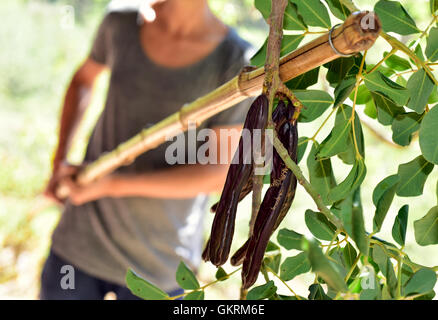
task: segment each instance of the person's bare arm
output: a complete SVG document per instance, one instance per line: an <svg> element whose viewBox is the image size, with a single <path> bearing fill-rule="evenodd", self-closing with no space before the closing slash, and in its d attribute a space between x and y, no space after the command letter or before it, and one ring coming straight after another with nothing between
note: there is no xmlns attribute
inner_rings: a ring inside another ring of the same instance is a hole
<svg viewBox="0 0 438 320"><path fill-rule="evenodd" d="M226 152L227 164L208 164L178 165L168 169L133 175L121 174L108 176L87 186L82 187L78 186L70 180L66 181L70 189L70 200L77 205L104 197L127 197L136 196L156 198L190 198L202 193L221 192L223 187L230 162L236 148L242 125L219 128L214 128L217 139L218 160L221 160L221 144L224 151L227 146ZM225 141L220 138L220 129L233 129L234 134Z"/></svg>
<svg viewBox="0 0 438 320"><path fill-rule="evenodd" d="M57 187L61 176L72 174L72 168L64 169L61 164L64 162L73 138L75 132L85 111L89 104L94 83L97 77L106 67L88 58L75 73L68 87L64 100L61 118L60 122L59 137L58 143L53 162L53 172L45 191L45 195L51 198L59 201L55 193Z"/></svg>

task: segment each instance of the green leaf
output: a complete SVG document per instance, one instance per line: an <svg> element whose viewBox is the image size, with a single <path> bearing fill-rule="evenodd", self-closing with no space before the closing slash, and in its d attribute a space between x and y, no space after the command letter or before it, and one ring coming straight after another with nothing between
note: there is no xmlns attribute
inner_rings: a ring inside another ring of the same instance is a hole
<svg viewBox="0 0 438 320"><path fill-rule="evenodd" d="M409 113L405 113L397 115L393 121L391 129L392 129L393 133L392 137L393 141L400 145L405 146L409 145L412 139L412 135L419 130L420 126L421 119L423 118L423 115L420 115L415 112L411 112Z"/></svg>
<svg viewBox="0 0 438 320"><path fill-rule="evenodd" d="M335 86L343 80L346 76L355 63L355 58L353 57L344 57L346 58L342 58L336 59L324 65L328 70L327 75L326 77L331 86Z"/></svg>
<svg viewBox="0 0 438 320"><path fill-rule="evenodd" d="M322 160L316 158L316 152L318 148L318 144L315 142L312 147L307 159L307 165L309 173L309 178L310 182L317 192L320 194L324 204L331 204L328 198L328 194L331 189L336 186L336 182L333 174L332 167L330 159L326 159Z"/></svg>
<svg viewBox="0 0 438 320"><path fill-rule="evenodd" d="M424 268L414 273L407 283L403 289L403 294L407 296L413 294L418 294L427 293L433 290L435 285L437 281L437 277L436 272L430 269Z"/></svg>
<svg viewBox="0 0 438 320"><path fill-rule="evenodd" d="M199 289L200 287L199 283L196 278L196 277L192 271L186 266L184 262L181 261L177 269L176 274L176 280L178 284L179 284L181 288L191 290Z"/></svg>
<svg viewBox="0 0 438 320"><path fill-rule="evenodd" d="M337 0L325 0L330 10L334 16L341 20L345 20L351 13L351 11L345 6L345 2L349 2L352 3L352 1L350 0L341 0L343 1Z"/></svg>
<svg viewBox="0 0 438 320"><path fill-rule="evenodd" d="M277 288L272 280L270 280L270 281L263 285L255 287L250 290L247 295L247 300L260 300L269 298L274 294L276 293L277 289Z"/></svg>
<svg viewBox="0 0 438 320"><path fill-rule="evenodd" d="M411 68L409 61L394 54L393 54L385 60L385 63L386 65L394 70L399 71L403 71L407 70ZM385 58L388 54L388 52L384 52L384 56Z"/></svg>
<svg viewBox="0 0 438 320"><path fill-rule="evenodd" d="M291 280L297 276L301 274L309 272L311 268L310 263L307 257L307 253L303 252L295 256L289 257L285 259L280 268L280 278L285 281Z"/></svg>
<svg viewBox="0 0 438 320"><path fill-rule="evenodd" d="M280 250L280 247L273 242L271 241L269 241L266 248L265 252L267 253L271 252L275 252Z"/></svg>
<svg viewBox="0 0 438 320"><path fill-rule="evenodd" d="M309 288L309 294L308 299L311 300L331 300L330 297L328 297L324 291L324 290L320 284L312 284Z"/></svg>
<svg viewBox="0 0 438 320"><path fill-rule="evenodd" d="M392 236L395 241L401 246L404 246L405 244L407 227L408 219L409 205L404 205L399 211L397 216L395 219L392 230Z"/></svg>
<svg viewBox="0 0 438 320"><path fill-rule="evenodd" d="M306 24L312 26L317 26L329 29L331 27L331 23L329 14L325 6L318 0L293 0L292 2L297 5L299 14L302 16Z"/></svg>
<svg viewBox="0 0 438 320"><path fill-rule="evenodd" d="M434 165L426 161L422 156L418 156L418 157L407 163L399 165L398 172L399 177L400 175L400 182L397 189L396 194L402 197L409 197L421 195L423 192L424 185L428 176L433 169Z"/></svg>
<svg viewBox="0 0 438 320"><path fill-rule="evenodd" d="M354 241L355 241L356 245L360 251L364 256L368 255L369 247L369 240L365 229L365 225L363 215L363 209L361 204L360 193L360 188L357 188L354 192L352 196L352 204L351 225L345 228L351 232L349 234Z"/></svg>
<svg viewBox="0 0 438 320"><path fill-rule="evenodd" d="M305 30L307 27L303 20L303 18L298 14L296 5L290 2L288 2L288 4L285 10L283 24L283 29L288 30ZM269 2L271 1L267 1L265 2ZM269 5L270 7L270 2Z"/></svg>
<svg viewBox="0 0 438 320"><path fill-rule="evenodd" d="M336 227L330 222L328 220L322 213L311 211L313 210L306 210L305 215L305 221L306 225L311 233L317 238L322 240L331 241L334 236L336 231Z"/></svg>
<svg viewBox="0 0 438 320"><path fill-rule="evenodd" d="M304 236L292 230L289 230L284 228L279 231L277 236L277 240L279 244L283 247L288 250L294 249L299 250L301 250L301 243Z"/></svg>
<svg viewBox="0 0 438 320"><path fill-rule="evenodd" d="M332 202L336 202L345 198L351 193L357 189L361 184L366 174L366 167L363 159L361 159L356 161L347 177L346 176L345 180L329 191L328 197Z"/></svg>
<svg viewBox="0 0 438 320"><path fill-rule="evenodd" d="M379 232L395 195L396 189L400 180L399 175L391 175L381 181L376 187L373 192L373 202L376 207L373 223L374 232Z"/></svg>
<svg viewBox="0 0 438 320"><path fill-rule="evenodd" d="M224 280L228 279L228 275L225 270L221 267L220 266L217 270L216 275L215 273L215 278L220 281L226 281Z"/></svg>
<svg viewBox="0 0 438 320"><path fill-rule="evenodd" d="M421 151L425 159L431 163L438 164L438 141L437 137L438 119L438 107L435 106L427 112L423 119L421 123L419 135L419 140Z"/></svg>
<svg viewBox="0 0 438 320"><path fill-rule="evenodd" d="M255 6L260 12L265 20L267 20L269 17L271 10L271 1L261 0L255 0L254 5L255 3Z"/></svg>
<svg viewBox="0 0 438 320"><path fill-rule="evenodd" d="M297 77L292 79L285 83L288 88L292 90L306 89L310 86L311 86L317 83L320 69L321 68L317 67Z"/></svg>
<svg viewBox="0 0 438 320"><path fill-rule="evenodd" d="M338 84L334 91L335 99L334 103L334 107L338 107L339 106L349 97L353 90L355 86L356 82L356 77L354 76L347 76Z"/></svg>
<svg viewBox="0 0 438 320"><path fill-rule="evenodd" d="M322 142L318 151L316 155L319 159L323 159L331 157L345 151L349 144L349 137L352 127L352 122L350 121L352 112L352 108L345 105L339 106L336 116L334 126L329 136Z"/></svg>
<svg viewBox="0 0 438 320"><path fill-rule="evenodd" d="M396 293L397 283L397 279L395 274L393 265L390 259L379 245L373 245L373 259L378 265L380 270L386 279L386 283L389 289L389 292L393 298Z"/></svg>
<svg viewBox="0 0 438 320"><path fill-rule="evenodd" d="M200 291L195 291L188 294L182 299L184 300L204 300L205 296L204 291L202 290Z"/></svg>
<svg viewBox="0 0 438 320"><path fill-rule="evenodd" d="M425 109L426 105L434 87L434 84L424 69L420 69L411 76L408 81L407 85L407 89L409 90L411 97L406 107L413 110L419 114L423 113Z"/></svg>
<svg viewBox="0 0 438 320"><path fill-rule="evenodd" d="M438 244L438 206L434 206L436 207L432 207L426 215L420 219L414 222L415 238L417 243L422 246L432 245L434 244Z"/></svg>
<svg viewBox="0 0 438 320"><path fill-rule="evenodd" d="M334 101L333 99L327 92L319 90L295 90L294 93L304 106L298 119L299 122L310 122L316 119L322 115L330 106Z"/></svg>
<svg viewBox="0 0 438 320"><path fill-rule="evenodd" d="M367 102L364 109L364 113L368 116L373 119L377 119L377 109L373 100L371 100Z"/></svg>
<svg viewBox="0 0 438 320"><path fill-rule="evenodd" d="M350 130L348 141L348 145L345 151L338 154L337 156L346 164L353 165L356 160L356 150L354 138L353 134L353 130ZM354 127L354 132L356 136L357 149L358 149L361 156L365 158L365 154L364 141L363 132L361 122L359 116L355 112Z"/></svg>
<svg viewBox="0 0 438 320"><path fill-rule="evenodd" d="M281 254L279 253L280 254L272 255L268 256L264 258L264 265L268 267L274 271L274 272L278 273L281 261Z"/></svg>
<svg viewBox="0 0 438 320"><path fill-rule="evenodd" d="M149 282L136 275L133 270L129 269L126 275L126 282L127 286L133 294L145 300L163 300L169 297L168 294Z"/></svg>
<svg viewBox="0 0 438 320"><path fill-rule="evenodd" d="M404 87L394 82L380 72L376 71L366 75L364 79L365 84L370 91L383 93L386 96L395 102L398 106L404 106L407 102L410 97L410 92Z"/></svg>
<svg viewBox="0 0 438 320"><path fill-rule="evenodd" d="M280 55L282 56L287 54L296 49L304 37L304 34L298 35L284 35L283 37ZM267 39L264 44L256 53L251 59L251 65L258 67L264 66L265 62L267 50Z"/></svg>
<svg viewBox="0 0 438 320"><path fill-rule="evenodd" d="M433 62L437 60L438 58L438 27L433 27L435 28L430 29L429 34L427 40L427 45L425 51L425 53L428 59Z"/></svg>
<svg viewBox="0 0 438 320"><path fill-rule="evenodd" d="M356 97L356 103L357 105L361 105L365 104L369 101L371 100L371 96L370 92L365 85L360 85L358 88L357 94ZM354 91L352 91L352 93L350 94L350 98L353 102L354 100Z"/></svg>
<svg viewBox="0 0 438 320"><path fill-rule="evenodd" d="M382 25L382 29L386 32L394 32L403 35L415 34L420 32L416 25L415 21L411 18L407 12L398 1L393 1L381 0L375 5L374 10L379 17Z"/></svg>
<svg viewBox="0 0 438 320"><path fill-rule="evenodd" d="M307 137L300 137L298 140L297 157L297 165L301 161L306 151L309 140Z"/></svg>
<svg viewBox="0 0 438 320"><path fill-rule="evenodd" d="M345 265L351 268L353 265L357 257L357 253L354 247L349 243L347 243L347 245L342 249L343 255L343 259L345 263Z"/></svg>
<svg viewBox="0 0 438 320"><path fill-rule="evenodd" d="M396 117L401 114L405 112L404 108L398 106L391 100L381 93L377 92L371 92L372 98L377 109L377 118L379 122L383 125L391 125Z"/></svg>
<svg viewBox="0 0 438 320"><path fill-rule="evenodd" d="M316 273L326 282L328 286L332 287L336 291L347 292L347 287L335 264L326 257L322 251L318 244L315 240L304 240L303 246L305 250L308 254L308 258L312 267L312 271Z"/></svg>

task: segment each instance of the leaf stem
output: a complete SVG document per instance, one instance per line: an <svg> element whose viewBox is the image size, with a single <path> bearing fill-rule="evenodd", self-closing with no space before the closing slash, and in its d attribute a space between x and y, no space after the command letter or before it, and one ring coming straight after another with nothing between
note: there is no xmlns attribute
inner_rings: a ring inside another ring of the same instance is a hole
<svg viewBox="0 0 438 320"><path fill-rule="evenodd" d="M290 157L287 151L279 139L274 129L274 146L276 150L286 165L294 174L299 182L304 188L310 196L311 196L320 212L326 216L328 220L332 222L337 228L339 232L344 232L344 228L342 223L340 219L333 214L324 204L321 197L311 184L307 180L302 172L300 168Z"/></svg>

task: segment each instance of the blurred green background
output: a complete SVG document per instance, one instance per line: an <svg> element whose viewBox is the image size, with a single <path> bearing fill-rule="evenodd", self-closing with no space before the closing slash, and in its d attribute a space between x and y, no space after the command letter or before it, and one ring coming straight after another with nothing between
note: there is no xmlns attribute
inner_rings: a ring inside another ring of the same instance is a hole
<svg viewBox="0 0 438 320"><path fill-rule="evenodd" d="M0 15L2 19L0 31L0 135L0 299L36 299L39 289L39 275L50 244L50 235L60 216L61 209L46 200L41 194L50 175L52 157L57 141L58 118L65 90L75 70L87 55L97 27L105 13L109 0L90 1L84 0L15 0L0 2ZM372 132L391 138L390 129L384 127L361 113L361 118L372 125L373 131L365 126L365 132L368 174L362 189L366 227L370 230L374 212L371 197L375 185L384 177L397 171L398 164L409 161L419 154L418 138L407 148L396 148L385 143ZM416 198L396 198L392 206L380 237L391 241L390 231L394 217L401 206L408 203L410 207L409 227L406 250L414 261L430 266L438 264L437 246L421 247L415 244L412 227L413 221L425 215L428 209L436 203L435 190L438 175L435 169L427 180L424 196ZM258 48L263 42L267 34L267 26L253 5L253 0L209 0L210 4L216 14L228 24L236 28L239 34ZM69 158L72 162L80 163L91 130L103 106L107 85L108 73L100 78L92 103L79 130ZM290 214L281 225L308 235L303 216L304 210L315 206L300 186ZM239 276L235 277L206 291L206 298L239 298ZM427 1L401 1L417 23L423 30L430 20ZM237 225L235 248L246 239L250 203L249 197L240 204ZM368 54L367 63L377 62L383 51L388 49L383 41L378 40L375 46ZM298 294L306 296L309 279L300 275L290 283ZM311 136L326 116L321 117L313 123L302 125L299 130L301 135ZM214 278L215 269L210 265L203 264L200 271L200 281L209 282ZM361 9L372 9L375 1L355 1ZM346 176L341 161L334 161L335 172L342 176ZM317 137L323 139L333 125L330 121ZM210 229L212 215L207 213L205 233ZM315 87L331 90L321 80ZM225 270L232 271L227 264Z"/></svg>

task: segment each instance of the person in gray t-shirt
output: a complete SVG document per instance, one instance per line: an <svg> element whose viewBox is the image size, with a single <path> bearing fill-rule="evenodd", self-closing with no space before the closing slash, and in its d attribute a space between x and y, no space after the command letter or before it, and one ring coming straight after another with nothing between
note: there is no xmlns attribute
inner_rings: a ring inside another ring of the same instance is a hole
<svg viewBox="0 0 438 320"><path fill-rule="evenodd" d="M70 181L70 195L59 223L53 235L51 253L43 271L42 298L101 298L91 293L97 290L80 290L77 283L75 293L66 293L50 281L53 272L60 274L51 263L51 257L72 265L84 275L98 279L99 283L106 282L125 288L124 279L127 269L131 268L137 273L168 292L179 289L174 277L177 266L181 260L195 270L199 265L203 243L203 221L208 193L222 190L228 165L169 165L165 159L165 152L169 142L149 151L115 173L81 189L70 180L76 168L64 164L71 137L88 101L94 80L106 68L110 69L111 75L106 104L89 141L85 161L93 161L103 153L111 150L137 133L143 128L154 124L180 109L185 104L211 91L238 74L247 61L250 45L238 37L234 30L220 22L208 9L207 0L158 0L145 2L152 4L144 17L153 21L139 19L139 12L112 12L107 14L100 26L89 57L76 73L67 91L61 121L59 143L54 162L54 171L45 194L56 199L55 191L61 180ZM240 128L250 104L248 99L237 106L222 112L201 124L201 128ZM106 289L97 291L104 294Z"/></svg>

